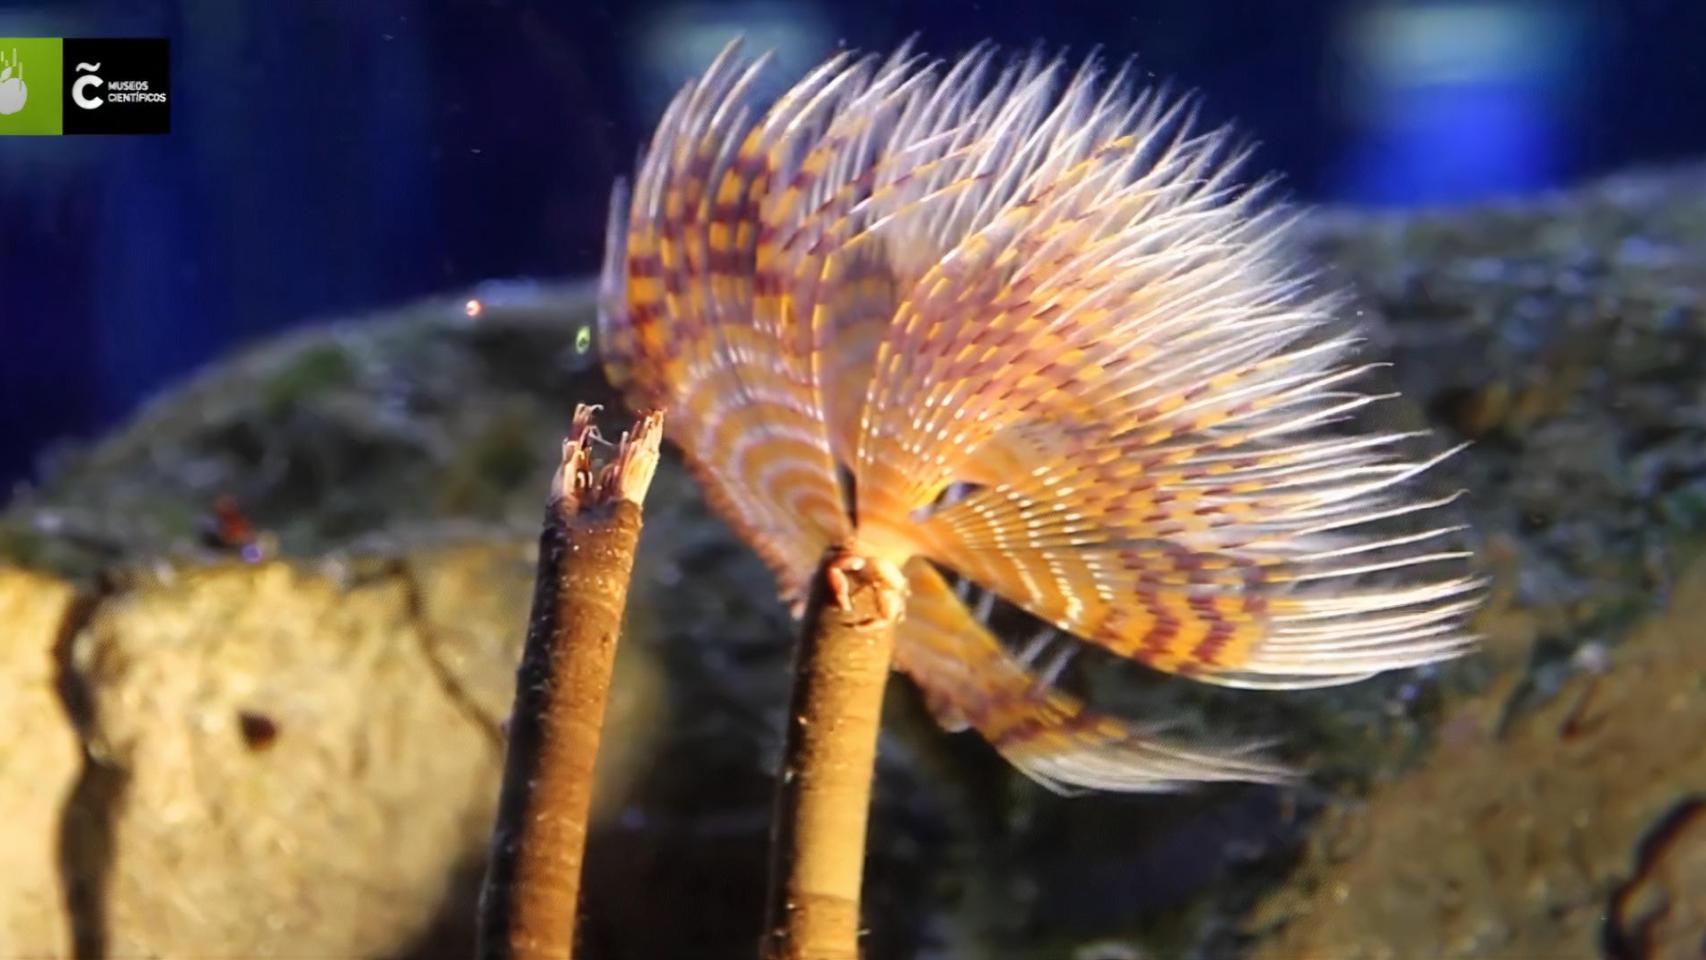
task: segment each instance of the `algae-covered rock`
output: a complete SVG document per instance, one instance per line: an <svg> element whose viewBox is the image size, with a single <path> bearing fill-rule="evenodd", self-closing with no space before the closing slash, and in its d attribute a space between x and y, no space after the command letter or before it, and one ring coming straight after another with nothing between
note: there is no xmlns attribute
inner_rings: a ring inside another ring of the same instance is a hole
<svg viewBox="0 0 1706 960"><path fill-rule="evenodd" d="M1645 956L1660 960L1685 960L1699 955L1706 942L1706 797L1697 796L1676 805L1667 815L1655 823L1644 837L1630 867L1631 877L1614 893L1601 944L1609 954L1625 956Z"/></svg>
<svg viewBox="0 0 1706 960"><path fill-rule="evenodd" d="M1424 450L1474 440L1429 479L1435 491L1465 488L1464 515L1497 599L1478 621L1490 639L1481 655L1443 669L1409 672L1338 690L1275 694L1220 690L1081 655L1064 679L1109 707L1213 739L1278 738L1281 754L1317 773L1304 788L1223 787L1180 797L1054 797L1014 774L974 737L940 735L902 684L891 693L867 873L871 956L1210 956L1371 943L1417 917L1443 917L1468 884L1491 905L1440 923L1440 950L1544 943L1524 931L1539 909L1565 904L1576 946L1597 903L1619 943L1689 943L1691 912L1658 907L1698 873L1692 839L1642 853L1640 833L1699 791L1662 738L1554 737L1582 689L1599 689L1609 732L1656 709L1640 691L1680 689L1646 651L1698 607L1705 586L1679 574L1706 528L1706 169L1623 177L1540 200L1418 215L1320 214L1309 229L1325 271L1348 287L1404 401L1386 408L1383 423L1437 428ZM303 331L222 363L153 403L126 429L85 449L64 451L0 516L0 557L76 586L77 614L6 656L67 655L56 694L29 710L93 756L59 820L63 873L8 882L66 892L82 942L187 953L228 944L266 954L303 946L389 957L463 948L521 623L541 497L574 403L615 399L575 345L593 310L587 287L511 284L437 301ZM787 682L789 627L766 571L706 510L682 471L667 462L649 495L625 649L647 666L632 736L610 737L617 790L589 847L586 956L750 956L761 904L771 764ZM1453 764L1527 797L1499 843L1472 857L1469 828L1419 820L1422 799L1469 805L1478 797ZM1311 913L1287 891L1326 890L1343 875L1355 895ZM1404 911L1361 887L1389 881L1407 891ZM1393 828L1375 839L1343 839L1357 817ZM1583 828L1568 826L1587 800L1609 804ZM63 706L80 697L93 707L72 728ZM1505 934L1476 934L1475 916L1505 924ZM338 890L344 914L317 917ZM1594 834L1588 861L1571 839Z"/></svg>
<svg viewBox="0 0 1706 960"><path fill-rule="evenodd" d="M1706 237L1706 173L1698 167L1612 178L1572 192L1472 209L1406 217L1339 214L1323 218L1317 247L1335 278L1356 290L1382 351L1395 361L1394 381L1445 436L1474 441L1468 453L1445 464L1446 475L1469 490L1476 530L1495 548L1488 560L1511 572L1519 606L1582 606L1561 649L1608 638L1603 629L1627 614L1648 610L1679 570L1675 549L1706 530Z"/></svg>
<svg viewBox="0 0 1706 960"><path fill-rule="evenodd" d="M1280 928L1251 955L1257 958L1335 957L1350 960L1413 957L1583 957L1620 942L1630 957L1696 956L1706 938L1706 838L1692 821L1706 804L1706 669L1706 564L1703 559L1678 580L1671 608L1566 682L1544 704L1515 718L1505 716L1512 677L1452 706L1442 721L1437 749L1422 764L1362 801L1336 801L1322 817L1309 841L1302 868L1258 912L1252 923Z"/></svg>

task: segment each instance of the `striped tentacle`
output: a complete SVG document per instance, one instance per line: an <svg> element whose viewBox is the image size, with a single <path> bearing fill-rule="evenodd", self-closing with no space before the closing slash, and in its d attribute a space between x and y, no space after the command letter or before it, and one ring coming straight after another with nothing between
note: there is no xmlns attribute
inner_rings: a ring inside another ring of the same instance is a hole
<svg viewBox="0 0 1706 960"><path fill-rule="evenodd" d="M1064 630L1148 665L1228 685L1300 686L1349 681L1380 670L1426 663L1459 653L1473 639L1462 630L1462 615L1475 604L1476 581L1455 575L1392 587L1365 583L1369 575L1461 561L1461 553L1432 547L1455 528L1394 529L1394 522L1435 509L1449 500L1400 500L1390 491L1436 461L1412 463L1389 453L1404 434L1312 440L1169 462L1176 451L1129 450L1113 445L1072 457L1044 444L1054 455L1039 460L1009 452L1013 461L1036 464L931 515L920 526L927 554Z"/></svg>
<svg viewBox="0 0 1706 960"><path fill-rule="evenodd" d="M1052 79L1045 71L1011 97L1009 107L993 116L976 163L1008 171L978 188L1015 194L965 225L977 229L953 242L911 286L879 351L881 364L866 396L867 421L856 470L863 514L891 524L935 498L977 448L1011 424L1038 413L1038 405L1068 382L1104 372L1096 356L1078 343L1100 344L1101 328L1084 304L1110 286L1100 274L1059 269L1083 259L1099 238L1181 190L1163 177L1120 192L1136 159L1161 149L1157 167L1172 175L1177 153L1193 142L1175 137L1172 146L1158 146L1177 112L1154 100L1131 104L1096 88L1088 71L1075 78L1053 111L1040 112ZM927 245L943 234L927 217L892 242L900 247ZM1132 277L1132 265L1102 256L1104 274ZM1130 121L1151 124L1134 133L1120 125ZM1036 129L1025 131L1024 115Z"/></svg>
<svg viewBox="0 0 1706 960"><path fill-rule="evenodd" d="M807 362L796 353L776 349L789 318L771 291L777 284L756 264L765 241L789 225L764 220L774 185L794 179L792 165L827 122L854 73L842 62L827 63L757 120L747 102L761 62L743 62L733 47L673 101L637 175L628 217L624 282L626 311L609 311L602 330L607 364L625 377L632 403L665 406L678 426L673 434L711 502L750 541L779 577L784 594L798 596L822 551L851 531Z"/></svg>
<svg viewBox="0 0 1706 960"><path fill-rule="evenodd" d="M1057 690L1002 647L926 561L916 559L905 567L911 593L897 639L896 667L915 680L935 712L951 727L965 725L977 730L1006 759L1035 780L1059 792L1079 788L1150 792L1180 789L1196 782L1229 780L1278 782L1290 778L1287 768L1262 760L1249 747L1214 751L1183 747L1112 717L1089 710L1078 700Z"/></svg>
<svg viewBox="0 0 1706 960"><path fill-rule="evenodd" d="M1279 253L1291 216L1254 208L1260 189L1235 189L1222 135L1192 135L1159 100L1138 109L1094 89L1081 74L1029 133L1006 123L984 140L1005 162L1016 144L1050 143L1051 170L943 254L907 291L877 355L856 466L860 535L901 541L1071 632L1152 666L1228 684L1302 685L1353 680L1375 670L1423 663L1457 654L1470 640L1459 624L1476 583L1451 576L1423 588L1357 587L1357 576L1462 557L1424 547L1448 528L1403 535L1363 532L1363 525L1425 506L1392 498L1392 488L1426 466L1391 457L1380 442L1309 446L1321 426L1373 401L1344 387L1367 368L1343 365L1349 339L1311 339L1338 304L1307 292L1308 279ZM956 480L986 488L920 523L916 515Z"/></svg>

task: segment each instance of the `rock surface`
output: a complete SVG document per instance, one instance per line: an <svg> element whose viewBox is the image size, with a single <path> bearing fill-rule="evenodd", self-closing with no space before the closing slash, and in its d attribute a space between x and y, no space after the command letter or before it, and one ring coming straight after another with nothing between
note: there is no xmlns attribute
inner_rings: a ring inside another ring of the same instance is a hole
<svg viewBox="0 0 1706 960"><path fill-rule="evenodd" d="M1242 694L1159 678L1087 654L1068 678L1103 704L1212 737L1273 736L1317 778L1297 791L1226 787L1182 797L1059 799L1020 779L972 737L939 735L903 684L890 697L868 875L872 957L1403 956L1412 942L1449 956L1550 949L1637 957L1682 955L1702 938L1701 770L1684 747L1698 742L1704 574L1684 573L1706 527L1706 170L1619 177L1572 193L1486 208L1404 217L1321 214L1311 241L1332 276L1358 294L1375 352L1395 360L1392 421L1438 428L1431 448L1474 439L1433 481L1459 487L1496 597L1483 616L1485 652L1449 668L1308 694ZM472 318L462 296L302 332L225 362L158 400L113 438L62 454L0 514L0 717L24 732L0 754L0 954L463 956L496 779L499 732L526 607L539 502L573 403L614 399L573 347L591 312L585 288L487 286ZM789 627L764 570L706 511L681 471L666 463L649 498L606 767L587 885L586 956L749 956L757 932L772 757L785 690Z"/></svg>
<svg viewBox="0 0 1706 960"><path fill-rule="evenodd" d="M69 956L71 930L61 892L58 841L61 815L78 778L83 753L59 690L59 672L56 660L65 627L77 615L74 589L55 578L0 566L0 729L7 731L0 743L0 860L0 955Z"/></svg>
<svg viewBox="0 0 1706 960"><path fill-rule="evenodd" d="M1259 960L1318 956L1358 960L1411 957L1585 957L1601 950L1628 957L1697 956L1706 933L1706 815L1706 648L1699 625L1706 621L1706 562L1703 558L1678 582L1672 609L1638 629L1600 662L1570 678L1544 704L1515 718L1506 714L1514 675L1507 675L1484 692L1453 704L1442 721L1437 749L1418 767L1357 802L1335 802L1318 822L1301 869L1252 921L1282 929L1251 955Z"/></svg>
<svg viewBox="0 0 1706 960"><path fill-rule="evenodd" d="M8 609L9 639L29 642L46 666L6 671L5 682L21 682L12 728L26 733L16 742L34 751L6 764L0 802L28 804L7 819L8 885L2 953L69 957L73 932L79 954L117 956L465 956L472 916L467 906L480 876L502 759L499 723L512 680L497 674L517 653L533 573L524 543L463 544L414 551L404 563L239 563L145 568L130 572L79 607L68 584L8 571L0 580L0 605L39 598L38 613ZM603 755L601 811L608 812L632 778L658 718L656 673L635 645L620 663L622 682L610 703L611 749ZM88 763L56 687L49 640L70 628L67 668ZM75 880L64 889L56 879L63 867Z"/></svg>
<svg viewBox="0 0 1706 960"><path fill-rule="evenodd" d="M343 583L283 564L162 571L104 599L76 643L72 660L89 693L92 720L89 742L105 787L87 801L104 807L105 863L92 850L80 866L98 877L105 952L114 955L180 956L395 955L410 945L399 933L426 930L460 878L478 863L477 836L493 805L494 731L472 721L426 652L428 623L413 610L410 584L398 575ZM183 869L183 865L220 863L237 869Z"/></svg>

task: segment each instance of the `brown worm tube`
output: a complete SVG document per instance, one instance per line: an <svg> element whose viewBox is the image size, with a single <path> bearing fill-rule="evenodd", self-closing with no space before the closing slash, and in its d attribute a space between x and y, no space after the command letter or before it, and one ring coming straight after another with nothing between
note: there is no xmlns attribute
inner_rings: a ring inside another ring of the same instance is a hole
<svg viewBox="0 0 1706 960"><path fill-rule="evenodd" d="M891 665L897 612L903 600L896 571L884 577L875 563L832 550L818 571L804 617L772 835L771 885L762 955L770 960L854 960L858 955L860 895L871 790L884 691ZM852 589L837 589L838 580Z"/></svg>
<svg viewBox="0 0 1706 960"><path fill-rule="evenodd" d="M598 439L590 419L595 408L580 406L545 510L532 612L518 671L503 781L486 880L480 903L478 956L490 960L562 960L571 956L594 767L641 519L641 504L657 464L662 417L647 415L620 443L613 461L597 471L591 465L589 446Z"/></svg>

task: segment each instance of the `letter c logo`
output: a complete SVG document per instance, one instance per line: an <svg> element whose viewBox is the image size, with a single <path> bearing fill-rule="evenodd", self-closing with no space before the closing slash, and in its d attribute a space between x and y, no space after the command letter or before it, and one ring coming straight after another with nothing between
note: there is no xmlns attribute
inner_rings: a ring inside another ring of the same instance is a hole
<svg viewBox="0 0 1706 960"><path fill-rule="evenodd" d="M99 76L84 76L75 81L73 88L73 99L79 107L86 109L94 109L102 105L103 99L97 96L91 96L86 92L87 88L100 86L104 83Z"/></svg>
<svg viewBox="0 0 1706 960"><path fill-rule="evenodd" d="M99 76L85 75L75 81L72 88L72 94L74 102L83 109L90 110L100 107L104 102L101 97L91 95L87 92L88 88L103 86L103 81ZM100 65L94 64L78 63L76 71L93 70L98 70Z"/></svg>

